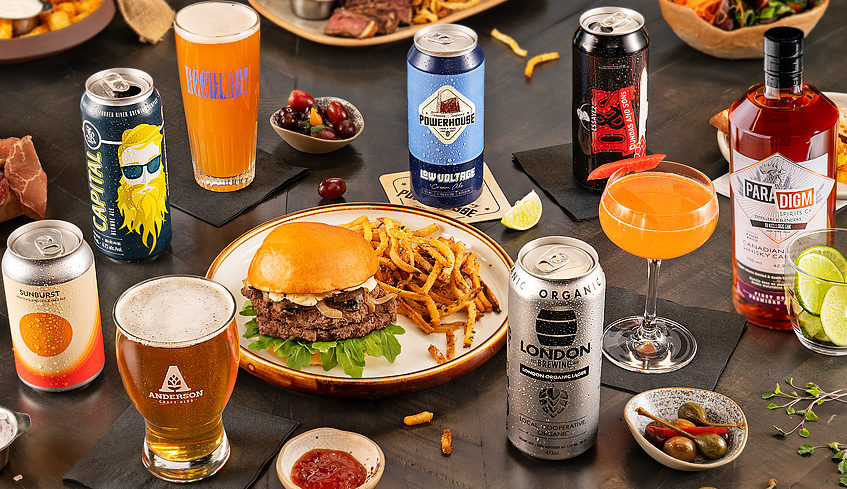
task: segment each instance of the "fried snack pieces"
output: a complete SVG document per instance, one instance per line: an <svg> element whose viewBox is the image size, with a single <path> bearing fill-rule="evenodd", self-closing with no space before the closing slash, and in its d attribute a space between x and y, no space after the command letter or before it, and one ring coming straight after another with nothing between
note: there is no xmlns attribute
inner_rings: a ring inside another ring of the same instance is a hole
<svg viewBox="0 0 847 489"><path fill-rule="evenodd" d="M77 1L55 0L53 8L49 11L38 15L38 25L29 32L18 37L29 37L55 31L67 27L84 19L98 9L103 0L85 0ZM11 21L0 19L0 39L8 39L13 37L12 25Z"/></svg>
<svg viewBox="0 0 847 489"><path fill-rule="evenodd" d="M482 0L413 0L412 4L414 11L413 19L412 20L414 24L423 24L432 22L436 22L455 10L463 10L477 5Z"/></svg>

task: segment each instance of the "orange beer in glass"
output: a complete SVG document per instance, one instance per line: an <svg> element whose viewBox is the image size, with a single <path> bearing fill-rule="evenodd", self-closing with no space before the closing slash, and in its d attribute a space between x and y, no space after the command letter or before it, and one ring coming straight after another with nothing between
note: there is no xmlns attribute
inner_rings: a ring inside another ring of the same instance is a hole
<svg viewBox="0 0 847 489"><path fill-rule="evenodd" d="M178 11L174 22L179 75L195 179L201 187L215 191L234 191L251 184L255 174L260 64L260 44L259 15L247 5L232 2L210 1L190 5Z"/></svg>

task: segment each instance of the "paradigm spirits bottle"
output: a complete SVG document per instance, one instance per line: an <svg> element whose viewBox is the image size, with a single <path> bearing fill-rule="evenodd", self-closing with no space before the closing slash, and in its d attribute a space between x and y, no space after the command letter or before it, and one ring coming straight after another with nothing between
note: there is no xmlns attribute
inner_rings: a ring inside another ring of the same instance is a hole
<svg viewBox="0 0 847 489"><path fill-rule="evenodd" d="M831 227L834 221L836 185L836 155L838 110L835 104L810 85L803 83L803 31L793 28L781 27L767 30L764 37L765 82L754 86L730 107L731 188L733 239L733 300L736 311L747 316L751 323L771 329L791 329L783 289L784 256L785 244L792 236L805 230Z"/></svg>

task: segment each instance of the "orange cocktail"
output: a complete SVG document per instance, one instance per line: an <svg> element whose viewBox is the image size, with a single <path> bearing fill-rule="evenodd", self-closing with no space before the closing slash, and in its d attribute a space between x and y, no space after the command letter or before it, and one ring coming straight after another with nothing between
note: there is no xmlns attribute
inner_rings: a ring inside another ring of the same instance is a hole
<svg viewBox="0 0 847 489"><path fill-rule="evenodd" d="M603 354L613 363L625 369L646 373L666 373L681 368L692 360L697 350L696 341L690 331L674 321L656 316L658 274L661 259L675 258L693 251L705 242L715 229L718 217L717 197L710 179L697 170L677 163L661 162L654 169L638 172L618 171L609 178L600 201L599 212L600 223L608 238L626 252L648 259L648 284L644 315L617 319L605 329L603 339Z"/></svg>
<svg viewBox="0 0 847 489"><path fill-rule="evenodd" d="M179 11L175 20L176 45L180 82L196 182L208 190L229 191L240 189L252 182L255 172L260 63L259 16L251 7L237 3L212 1L193 4Z"/></svg>
<svg viewBox="0 0 847 489"><path fill-rule="evenodd" d="M608 185L600 205L599 214L601 225L611 241L629 253L648 259L665 259L678 257L693 251L706 241L716 227L718 211L714 193L708 188L694 180L677 174L645 171L626 175Z"/></svg>

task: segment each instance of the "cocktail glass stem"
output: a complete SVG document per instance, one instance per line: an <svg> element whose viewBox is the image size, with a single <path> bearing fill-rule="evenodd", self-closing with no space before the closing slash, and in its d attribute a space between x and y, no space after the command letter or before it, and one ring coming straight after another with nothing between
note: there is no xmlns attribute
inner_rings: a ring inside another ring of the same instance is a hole
<svg viewBox="0 0 847 489"><path fill-rule="evenodd" d="M661 260L653 259L648 259L648 288L646 297L644 314L637 331L633 335L631 349L643 358L652 358L666 355L668 347L668 341L664 332L656 322L657 314L658 279Z"/></svg>

